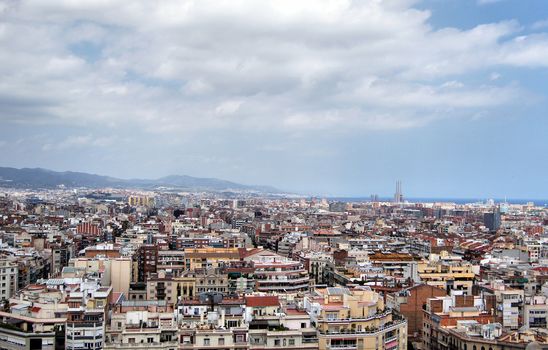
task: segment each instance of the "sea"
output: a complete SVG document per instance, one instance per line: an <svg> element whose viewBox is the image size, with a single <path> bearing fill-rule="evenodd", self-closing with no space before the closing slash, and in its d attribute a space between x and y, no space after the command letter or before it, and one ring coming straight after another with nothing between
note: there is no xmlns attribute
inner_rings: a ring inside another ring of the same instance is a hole
<svg viewBox="0 0 548 350"><path fill-rule="evenodd" d="M413 203L428 203L439 202L461 204L484 203L492 199L480 198L439 198L417 197L411 197L409 198L405 197L404 200ZM532 202L534 206L544 207L548 207L548 199L502 199L492 198L495 203L522 204L525 205ZM328 200L332 201L351 202L355 203L364 202L371 202L371 197L328 197ZM379 197L379 201L384 201L388 202L394 199L391 197Z"/></svg>

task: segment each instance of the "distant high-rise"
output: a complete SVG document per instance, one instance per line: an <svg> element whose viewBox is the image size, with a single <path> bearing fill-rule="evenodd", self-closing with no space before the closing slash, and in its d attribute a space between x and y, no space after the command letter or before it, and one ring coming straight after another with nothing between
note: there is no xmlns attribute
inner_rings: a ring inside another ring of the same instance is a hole
<svg viewBox="0 0 548 350"><path fill-rule="evenodd" d="M345 212L347 209L347 203L343 202L333 202L329 204L329 211L334 212Z"/></svg>
<svg viewBox="0 0 548 350"><path fill-rule="evenodd" d="M497 206L492 210L494 211L490 212L484 213L483 219L485 227L489 229L489 231L494 232L498 230L500 228L501 224L501 215L500 208L501 207Z"/></svg>
<svg viewBox="0 0 548 350"><path fill-rule="evenodd" d="M149 197L145 196L129 196L128 199L128 204L132 206L149 206L149 207L154 205L154 198Z"/></svg>
<svg viewBox="0 0 548 350"><path fill-rule="evenodd" d="M394 195L394 202L397 203L402 203L403 201L402 187L402 183L399 179L397 182L396 180L396 191Z"/></svg>

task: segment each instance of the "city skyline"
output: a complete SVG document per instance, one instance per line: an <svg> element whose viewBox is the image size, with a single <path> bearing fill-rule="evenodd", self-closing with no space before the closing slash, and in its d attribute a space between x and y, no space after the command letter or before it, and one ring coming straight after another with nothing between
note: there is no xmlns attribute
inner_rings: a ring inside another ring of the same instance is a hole
<svg viewBox="0 0 548 350"><path fill-rule="evenodd" d="M12 168L0 167L0 182L5 182L0 188L16 190L20 189L39 190L37 189L52 190L60 188L75 189L98 189L106 191L115 189L140 190L148 191L153 189L162 190L167 188L178 189L184 192L199 192L204 191L214 194L230 193L234 196L240 195L245 196L251 193L282 198L320 198L351 203L352 202L392 202L396 204L443 202L459 204L487 203L526 204L534 204L538 206L547 206L547 198L494 197L484 197L480 196L466 197L459 197L441 196L429 197L417 195L404 195L402 180L395 180L395 193L376 193L348 196L340 196L321 193L292 191L263 184L253 184L239 183L225 179L206 177L195 177L184 174L172 174L158 178L139 179L135 178L118 178L97 174L74 171L61 171L57 172L50 169L36 168ZM43 174L47 174L48 178L44 180L38 179ZM18 171L25 171L25 174L19 174Z"/></svg>
<svg viewBox="0 0 548 350"><path fill-rule="evenodd" d="M340 1L241 1L221 2L193 1L137 2L0 2L0 123L0 167L38 167L61 171L79 171L123 178L158 178L172 174L219 178L245 184L267 185L293 192L331 196L358 197L373 194L393 196L396 181L402 180L404 198L415 197L548 199L546 119L548 85L548 3L541 1L481 0L369 1L362 2Z"/></svg>

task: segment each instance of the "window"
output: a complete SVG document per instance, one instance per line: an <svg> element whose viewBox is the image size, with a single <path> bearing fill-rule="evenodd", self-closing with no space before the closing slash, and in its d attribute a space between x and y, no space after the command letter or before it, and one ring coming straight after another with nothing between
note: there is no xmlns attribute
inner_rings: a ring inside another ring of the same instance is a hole
<svg viewBox="0 0 548 350"><path fill-rule="evenodd" d="M154 342L154 338L150 337L147 338L147 343L153 343Z"/></svg>
<svg viewBox="0 0 548 350"><path fill-rule="evenodd" d="M210 339L208 338L204 338L204 342L203 340L204 346L209 346L210 344Z"/></svg>
<svg viewBox="0 0 548 350"><path fill-rule="evenodd" d="M337 316L339 315L336 313L327 313L326 316L327 316L327 320L334 320L338 318Z"/></svg>
<svg viewBox="0 0 548 350"><path fill-rule="evenodd" d="M225 339L223 338L218 338L218 345L224 345L225 343Z"/></svg>
<svg viewBox="0 0 548 350"><path fill-rule="evenodd" d="M291 346L294 346L295 344L295 339L289 339L288 343L290 347Z"/></svg>
<svg viewBox="0 0 548 350"><path fill-rule="evenodd" d="M276 346L280 346L280 339L275 339L274 342L275 347Z"/></svg>

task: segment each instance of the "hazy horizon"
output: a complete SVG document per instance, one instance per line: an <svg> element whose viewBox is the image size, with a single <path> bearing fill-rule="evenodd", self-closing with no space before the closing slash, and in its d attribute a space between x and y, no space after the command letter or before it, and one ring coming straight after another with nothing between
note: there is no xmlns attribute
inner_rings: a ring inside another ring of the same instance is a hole
<svg viewBox="0 0 548 350"><path fill-rule="evenodd" d="M200 177L189 174L165 174L167 175L151 178L131 178L117 177L106 174L96 173L89 173L87 174L116 178L122 180L157 180L165 177L174 176L188 176L198 178L209 178L237 183L241 185L274 187L277 190L284 191L290 194L300 195L306 197L318 197L327 198L332 200L365 201L370 199L372 195L376 195L382 201L391 201L393 198L393 193L379 193L348 195L343 195L331 194L320 192L305 192L283 188L278 188L265 183L240 183L230 179L206 176ZM470 203L479 201L494 200L497 202L507 201L511 203L517 202L524 203L531 200L540 205L547 205L542 201L547 201L548 198L538 197L523 198L517 197L487 197L477 196L469 197L447 196L440 194L433 196L422 196L418 194L409 195L404 193L404 200L418 200L422 201L435 200L455 200L459 202L463 202ZM78 170L59 170L37 167L25 167L25 169L40 169L58 172L63 172L86 173ZM402 188L405 190L405 186Z"/></svg>
<svg viewBox="0 0 548 350"><path fill-rule="evenodd" d="M295 1L111 1L0 1L0 166L86 172L121 178L158 178L173 174L217 178L250 185L266 185L293 192L339 197L390 196L401 179L405 197L548 199L548 3L544 1L481 0Z"/></svg>

